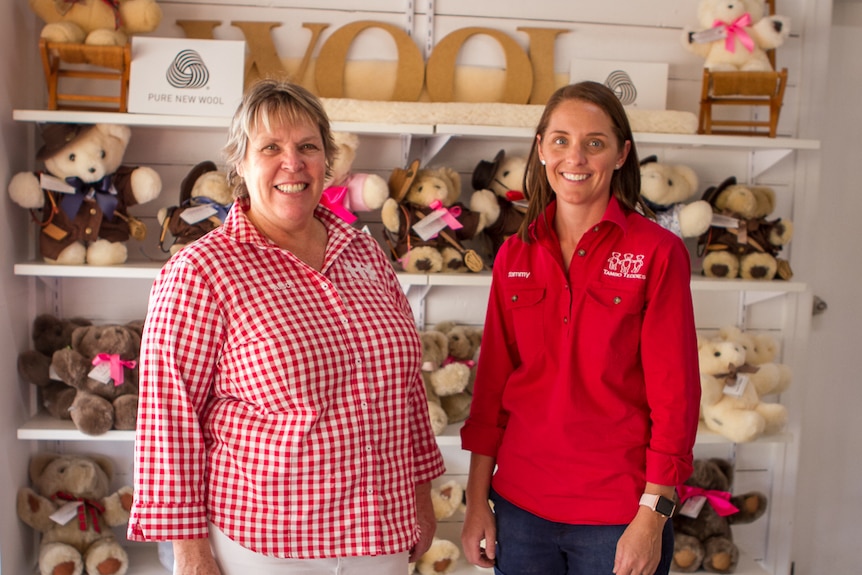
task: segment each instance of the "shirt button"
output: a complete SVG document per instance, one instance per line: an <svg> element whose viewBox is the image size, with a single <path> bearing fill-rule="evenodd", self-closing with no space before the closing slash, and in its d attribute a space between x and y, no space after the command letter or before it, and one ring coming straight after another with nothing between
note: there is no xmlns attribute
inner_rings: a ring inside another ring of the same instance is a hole
<svg viewBox="0 0 862 575"><path fill-rule="evenodd" d="M361 407L366 408L367 408L368 404L367 402L363 401L361 403Z"/></svg>
<svg viewBox="0 0 862 575"><path fill-rule="evenodd" d="M97 213L95 208L91 208L90 211L90 215L96 215L96 213Z"/></svg>
<svg viewBox="0 0 862 575"><path fill-rule="evenodd" d="M511 298L512 303L513 302L517 302L518 298L518 296L517 295L513 295Z"/></svg>
<svg viewBox="0 0 862 575"><path fill-rule="evenodd" d="M365 447L366 452L370 452L372 451L372 447L370 445Z"/></svg>
<svg viewBox="0 0 862 575"><path fill-rule="evenodd" d="M614 304L618 304L621 303L622 299L621 297L617 296L613 299Z"/></svg>
<svg viewBox="0 0 862 575"><path fill-rule="evenodd" d="M568 323L568 317L564 317L563 319L563 323L566 324Z"/></svg>
<svg viewBox="0 0 862 575"><path fill-rule="evenodd" d="M585 256L586 254L586 250L582 249L580 249L577 251L577 255L581 257Z"/></svg>
<svg viewBox="0 0 862 575"><path fill-rule="evenodd" d="M343 318L342 321L343 324L345 325L349 323L349 320L347 318Z"/></svg>
<svg viewBox="0 0 862 575"><path fill-rule="evenodd" d="M362 364L362 360L357 358L355 361L355 364L358 366Z"/></svg>
<svg viewBox="0 0 862 575"><path fill-rule="evenodd" d="M599 227L598 225L593 228L594 233L599 231Z"/></svg>
<svg viewBox="0 0 862 575"><path fill-rule="evenodd" d="M367 490L367 494L371 495L372 493L373 495L373 490L372 488L368 488Z"/></svg>
<svg viewBox="0 0 862 575"><path fill-rule="evenodd" d="M92 233L92 228L88 227L84 229L85 233L86 234L88 235Z"/></svg>

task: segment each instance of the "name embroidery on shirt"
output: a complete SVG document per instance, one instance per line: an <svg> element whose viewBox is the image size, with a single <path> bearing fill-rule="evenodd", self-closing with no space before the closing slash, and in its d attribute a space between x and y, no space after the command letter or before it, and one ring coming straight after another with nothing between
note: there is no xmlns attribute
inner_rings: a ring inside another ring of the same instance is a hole
<svg viewBox="0 0 862 575"><path fill-rule="evenodd" d="M531 273L532 272L524 271L512 271L508 272L508 277L511 278L521 278L526 279L530 277Z"/></svg>
<svg viewBox="0 0 862 575"><path fill-rule="evenodd" d="M345 264L345 269L350 277L355 280L359 280L378 281L378 275L371 265L358 263L354 264L350 263Z"/></svg>
<svg viewBox="0 0 862 575"><path fill-rule="evenodd" d="M606 276L619 277L630 279L646 280L645 274L638 273L644 265L645 255L639 254L612 252L612 256L607 259L607 266L603 271Z"/></svg>

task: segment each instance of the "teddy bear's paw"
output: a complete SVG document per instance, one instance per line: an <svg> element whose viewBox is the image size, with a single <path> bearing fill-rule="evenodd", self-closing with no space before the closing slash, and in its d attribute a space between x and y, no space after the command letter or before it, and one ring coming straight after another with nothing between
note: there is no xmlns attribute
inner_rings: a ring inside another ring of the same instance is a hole
<svg viewBox="0 0 862 575"><path fill-rule="evenodd" d="M128 254L127 249L125 244L121 242L113 242L103 239L99 239L91 244L87 249L86 256L87 263L91 265L101 266L122 264L126 261Z"/></svg>
<svg viewBox="0 0 862 575"><path fill-rule="evenodd" d="M762 403L757 406L757 411L764 419L765 424L763 434L771 434L780 432L786 425L788 416L786 407L780 404L772 403Z"/></svg>
<svg viewBox="0 0 862 575"><path fill-rule="evenodd" d="M772 255L765 253L753 253L745 256L741 259L739 267L739 276L745 279L764 280L770 280L775 277L777 270L777 261Z"/></svg>
<svg viewBox="0 0 862 575"><path fill-rule="evenodd" d="M438 521L451 517L460 509L464 496L464 488L456 480L450 480L437 487L432 488L431 493L431 498L435 516Z"/></svg>
<svg viewBox="0 0 862 575"><path fill-rule="evenodd" d="M161 9L155 0L128 0L121 4L122 21L124 22L126 29L130 34L151 32L157 28L161 21L163 14Z"/></svg>
<svg viewBox="0 0 862 575"><path fill-rule="evenodd" d="M118 430L134 430L136 427L136 421L138 406L138 396L134 394L129 394L118 397L113 401L114 417L114 428Z"/></svg>
<svg viewBox="0 0 862 575"><path fill-rule="evenodd" d="M125 551L112 537L97 541L91 545L87 551L85 560L88 575L121 575L127 572L128 566L128 557Z"/></svg>
<svg viewBox="0 0 862 575"><path fill-rule="evenodd" d="M679 572L693 572L700 569L704 555L704 550L700 541L696 538L688 534L676 533L674 541L674 549L672 561L672 570Z"/></svg>
<svg viewBox="0 0 862 575"><path fill-rule="evenodd" d="M71 418L78 430L88 435L101 435L112 429L114 422L114 412L112 404L103 398L87 392L79 391L70 409Z"/></svg>
<svg viewBox="0 0 862 575"><path fill-rule="evenodd" d="M434 435L439 435L442 433L449 423L447 415L441 405L432 401L428 401L428 409L431 426Z"/></svg>
<svg viewBox="0 0 862 575"><path fill-rule="evenodd" d="M138 204L146 203L156 198L160 195L162 188L162 184L160 176L154 169L145 166L137 168L131 173L131 184L132 192Z"/></svg>
<svg viewBox="0 0 862 575"><path fill-rule="evenodd" d="M708 572L715 573L730 573L734 572L738 563L739 555L738 547L729 539L721 537L713 537L706 541L705 546L705 553L703 563L703 569Z"/></svg>
<svg viewBox="0 0 862 575"><path fill-rule="evenodd" d="M423 246L408 251L401 259L404 270L411 273L438 273L444 269L443 258L439 251L431 247Z"/></svg>
<svg viewBox="0 0 862 575"><path fill-rule="evenodd" d="M761 414L755 410L735 409L720 409L704 410L704 421L709 429L720 434L735 443L745 443L753 440L762 435L766 427L766 422Z"/></svg>
<svg viewBox="0 0 862 575"><path fill-rule="evenodd" d="M793 236L794 228L791 221L782 219L777 222L770 231L769 238L770 243L775 246L783 246L790 242Z"/></svg>
<svg viewBox="0 0 862 575"><path fill-rule="evenodd" d="M727 252L712 252L703 259L703 272L707 277L720 278L734 278L738 276L739 272L739 261L734 255Z"/></svg>
<svg viewBox="0 0 862 575"><path fill-rule="evenodd" d="M106 29L96 29L87 34L84 43L88 45L101 46L124 46L128 41L128 37L122 31L118 31Z"/></svg>
<svg viewBox="0 0 862 575"><path fill-rule="evenodd" d="M82 575L84 568L84 563L79 553L73 546L62 543L51 543L43 544L40 549L38 562L41 575Z"/></svg>
<svg viewBox="0 0 862 575"><path fill-rule="evenodd" d="M75 398L77 394L77 390L60 382L53 382L49 386L40 390L42 400L42 404L46 411L54 418L64 420L71 420L70 410Z"/></svg>
<svg viewBox="0 0 862 575"><path fill-rule="evenodd" d="M375 210L380 209L389 197L389 191L387 182L381 177L375 174L367 174L364 180L361 192L363 202L365 210Z"/></svg>
<svg viewBox="0 0 862 575"><path fill-rule="evenodd" d="M416 566L417 571L422 575L438 575L450 573L456 568L457 561L460 556L460 551L456 544L447 540L435 537L428 551L417 561Z"/></svg>
<svg viewBox="0 0 862 575"><path fill-rule="evenodd" d="M441 250L443 265L443 271L452 272L464 273L468 271L463 255L457 250L451 247L446 247Z"/></svg>
<svg viewBox="0 0 862 575"><path fill-rule="evenodd" d="M7 188L10 198L14 202L21 207L27 209L41 209L44 205L45 197L42 191L39 179L31 172L18 172L10 181Z"/></svg>
<svg viewBox="0 0 862 575"><path fill-rule="evenodd" d="M458 423L464 421L469 414L472 399L472 395L466 392L453 395L440 397L441 405L450 423Z"/></svg>
<svg viewBox="0 0 862 575"><path fill-rule="evenodd" d="M768 72L773 70L768 60L752 59L740 66L739 71L756 72Z"/></svg>
<svg viewBox="0 0 862 575"><path fill-rule="evenodd" d="M483 228L493 225L498 220L501 210L500 205L494 192L486 189L475 191L470 198L470 210L478 213L484 217Z"/></svg>
<svg viewBox="0 0 862 575"><path fill-rule="evenodd" d="M76 242L61 251L57 258L53 259L47 257L43 258L45 262L50 264L65 265L83 265L86 261L87 248L81 242Z"/></svg>
<svg viewBox="0 0 862 575"><path fill-rule="evenodd" d="M46 24L41 31L40 37L50 42L77 43L83 43L87 33L79 26L72 22L64 21L66 22L57 22Z"/></svg>

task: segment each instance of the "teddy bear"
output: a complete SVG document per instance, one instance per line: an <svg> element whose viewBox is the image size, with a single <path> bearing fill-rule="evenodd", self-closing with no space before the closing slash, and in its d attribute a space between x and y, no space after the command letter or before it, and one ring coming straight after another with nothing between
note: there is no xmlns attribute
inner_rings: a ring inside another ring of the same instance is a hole
<svg viewBox="0 0 862 575"><path fill-rule="evenodd" d="M749 442L764 434L774 433L782 429L787 419L787 409L781 404L763 402L747 376L757 369L745 363L745 351L739 343L718 338L699 337L698 342L701 388L701 415L706 428L723 436L736 443Z"/></svg>
<svg viewBox="0 0 862 575"><path fill-rule="evenodd" d="M141 241L146 235L146 226L127 212L129 207L151 201L160 194L162 184L158 173L150 167L132 167L121 164L131 135L130 127L113 124L94 124L49 123L40 126L44 143L36 158L44 163L45 172L18 172L9 183L8 193L16 204L33 212L41 209L41 216L33 215L40 223L40 254L47 263L109 265L125 263L127 257L126 241L131 237Z"/></svg>
<svg viewBox="0 0 862 575"><path fill-rule="evenodd" d="M468 384L470 376L470 369L467 365L457 362L446 363L449 353L449 340L445 334L437 330L421 330L419 334L422 345L422 360L421 371L425 387L432 427L435 435L439 435L450 422L447 414L442 405L442 398L463 392Z"/></svg>
<svg viewBox="0 0 862 575"><path fill-rule="evenodd" d="M331 166L329 175L324 182L324 189L320 203L331 210L347 223L354 223L357 218L354 212L366 212L380 209L389 195L388 183L377 174L352 172L352 167L359 144L359 135L347 132L332 132L337 151Z"/></svg>
<svg viewBox="0 0 862 575"><path fill-rule="evenodd" d="M790 33L790 22L787 17L767 14L764 0L739 0L731 2L723 0L699 0L696 17L702 30L685 29L682 38L683 45L691 52L704 59L704 67L713 71L769 71L773 69L766 51L781 46Z"/></svg>
<svg viewBox="0 0 862 575"><path fill-rule="evenodd" d="M34 348L20 353L17 360L18 373L23 380L38 387L41 404L47 413L58 419L71 420L70 408L77 393L76 389L58 380L52 373L50 367L54 352L70 346L72 332L78 327L92 325L89 320L82 318L73 318L65 320L48 313L37 315L33 322L31 333Z"/></svg>
<svg viewBox="0 0 862 575"><path fill-rule="evenodd" d="M677 164L659 163L657 156L651 155L640 161L641 187L641 197L656 217L656 221L663 227L673 232L680 238L697 237L707 231L712 220L712 206L704 200L689 201L698 191L698 177L694 170L688 166Z"/></svg>
<svg viewBox="0 0 862 575"><path fill-rule="evenodd" d="M464 505L464 488L457 480L451 479L439 485L431 488L431 498L436 520L440 521L451 518L457 511L463 511Z"/></svg>
<svg viewBox="0 0 862 575"><path fill-rule="evenodd" d="M739 552L732 538L731 525L751 523L763 515L767 507L767 498L762 492L752 491L736 495L730 493L733 481L733 465L728 461L720 458L694 459L692 474L684 484L677 487L677 507L672 519L674 532L674 550L671 570L675 572L693 572L701 569L713 573L734 573L738 562Z"/></svg>
<svg viewBox="0 0 862 575"><path fill-rule="evenodd" d="M133 497L132 487L124 486L112 493L113 464L106 456L41 453L32 458L29 468L29 476L33 487L20 488L17 495L17 514L20 519L41 534L38 563L41 575L80 575L84 572L95 575L125 575L129 564L126 552L116 539L110 528L128 523Z"/></svg>
<svg viewBox="0 0 862 575"><path fill-rule="evenodd" d="M473 211L457 201L461 194L461 182L459 173L449 167L427 168L420 169L418 160L405 170L398 168L391 173L388 186L390 194L382 206L381 217L387 243L391 250L393 259L401 264L402 270L412 273L422 273L479 271L485 268L481 258L475 251L466 249L461 245L461 241L475 238L484 228L488 220L489 214Z"/></svg>
<svg viewBox="0 0 862 575"><path fill-rule="evenodd" d="M135 429L138 401L138 377L137 364L141 342L141 323L137 321L126 324L109 324L78 327L72 333L70 346L55 352L52 357L51 368L64 383L76 389L77 393L70 409L72 420L80 431L89 435L99 435L111 429L130 430Z"/></svg>
<svg viewBox="0 0 862 575"><path fill-rule="evenodd" d="M461 555L460 550L454 542L442 538L434 537L429 550L424 553L414 565L415 571L422 575L444 575L453 572L457 566L457 562ZM411 574L414 571L409 568Z"/></svg>
<svg viewBox="0 0 862 575"><path fill-rule="evenodd" d="M162 20L162 11L156 0L29 0L29 4L33 12L46 23L41 32L41 38L53 42L85 43L90 45L121 46L127 43L129 35L154 31Z"/></svg>
<svg viewBox="0 0 862 575"><path fill-rule="evenodd" d="M225 174L219 171L214 162L207 160L194 165L181 182L179 204L175 206L161 208L157 213L157 220L161 227L159 243L161 249L173 255L186 245L222 225L233 204L233 194ZM169 231L174 240L166 250L165 241Z"/></svg>
<svg viewBox="0 0 862 575"><path fill-rule="evenodd" d="M478 327L463 325L453 321L445 321L434 325L433 329L446 335L448 342L448 355L442 364L449 365L456 362L469 367L469 374L467 382L462 391L440 396L440 402L450 424L463 421L468 417L472 398L472 394L482 337L482 328Z"/></svg>
<svg viewBox="0 0 862 575"><path fill-rule="evenodd" d="M492 161L480 160L472 173L472 186L474 191L470 198L469 204L472 211L488 214L487 222L482 234L490 239L490 258L492 262L503 242L518 231L524 219L527 203L524 193L524 180L527 162L525 157L518 155L506 155L505 150L500 150Z"/></svg>
<svg viewBox="0 0 862 575"><path fill-rule="evenodd" d="M738 342L745 351L747 364L757 368L756 372L749 374L749 379L760 397L782 393L789 388L792 378L792 372L789 367L776 361L780 352L780 347L776 338L768 333L755 333L743 330L736 326L726 326L719 329L718 337L725 340Z"/></svg>
<svg viewBox="0 0 862 575"><path fill-rule="evenodd" d="M770 220L766 218L774 210L776 202L775 191L771 187L739 184L732 175L718 185L707 188L702 197L713 206L713 219L710 227L698 240L698 255L703 256L702 269L706 277L770 280L777 276L788 280L792 278L792 271L788 262L777 257L783 246L789 243L793 235L793 225L791 220L780 218Z"/></svg>

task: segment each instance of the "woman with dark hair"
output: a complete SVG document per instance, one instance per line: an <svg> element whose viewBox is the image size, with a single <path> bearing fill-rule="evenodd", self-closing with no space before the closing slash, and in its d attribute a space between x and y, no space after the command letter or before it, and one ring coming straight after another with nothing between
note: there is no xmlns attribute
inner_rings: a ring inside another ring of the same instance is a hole
<svg viewBox="0 0 862 575"><path fill-rule="evenodd" d="M505 242L496 258L471 411L461 433L463 447L472 453L462 540L466 558L476 565L495 568L501 574L541 573L545 575L649 575L668 572L673 551L672 514L674 488L690 476L699 410L700 391L688 252L680 239L646 217L640 194L639 160L625 110L611 90L596 82L583 82L561 88L552 95L538 124L525 175L525 192L530 204L520 232Z"/></svg>

